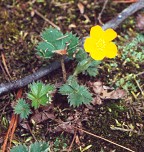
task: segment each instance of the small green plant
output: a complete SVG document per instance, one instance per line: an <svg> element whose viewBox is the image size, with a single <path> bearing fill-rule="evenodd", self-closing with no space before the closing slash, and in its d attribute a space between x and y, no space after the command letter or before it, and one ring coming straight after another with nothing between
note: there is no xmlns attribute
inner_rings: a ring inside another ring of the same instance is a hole
<svg viewBox="0 0 144 152"><path fill-rule="evenodd" d="M123 46L119 46L119 49L121 49L121 56L120 60L114 62L109 64L108 62L107 66L109 70L117 71L115 72L117 73L113 79L114 79L115 85L116 87L120 87L127 91L129 93L133 92L137 92L138 91L138 87L137 83L140 83L140 80L137 76L136 78L137 73L141 68L143 66L144 58L144 51L143 53L144 47L143 43L144 41L144 35L138 33L136 37L131 39L127 36L125 36L125 39L129 39L132 41L128 43L128 42L124 45ZM121 63L121 67L120 65Z"/></svg>
<svg viewBox="0 0 144 152"><path fill-rule="evenodd" d="M68 145L67 146L66 139L62 136L58 137L57 137L54 142L53 144L53 148L54 152L58 152L66 149Z"/></svg>
<svg viewBox="0 0 144 152"><path fill-rule="evenodd" d="M84 46L84 50L80 45L79 38L75 35L71 33L67 33L63 34L62 32L57 29L51 27L46 29L41 33L42 41L38 43L37 48L37 54L41 57L48 59L54 58L56 54L60 57L61 65L62 65L63 79L65 83L59 89L59 93L63 95L67 95L70 106L77 107L84 104L90 104L92 100L92 95L87 87L78 83L78 76L80 73L95 77L98 73L98 68L101 62L105 57L110 58L114 58L117 54L118 50L116 45L111 41L117 37L117 33L112 29L107 29L105 32L99 25L92 27L90 33L90 37L85 39ZM46 85L41 82L34 83L29 85L30 90L27 94L27 98L31 101L31 106L36 109L47 104L51 101L51 93L54 89L54 87L48 84ZM14 108L15 114L20 114L21 118L27 118L30 113L30 108L24 99L20 99L17 104ZM73 72L73 74L69 76L69 78L66 77L66 71L64 61L65 56L71 59L76 59L77 65ZM87 51L89 54L88 56Z"/></svg>
<svg viewBox="0 0 144 152"><path fill-rule="evenodd" d="M79 43L79 38L72 34L73 33L68 33L64 34L60 31L56 29L50 27L50 28L43 31L41 35L43 41L38 44L37 47L37 54L45 58L50 58L54 57L55 54L59 54L62 55L62 58L67 55L70 58L75 58L78 63L75 70L74 71L72 76L70 76L66 81L66 73L63 72L63 76L66 83L60 87L59 93L63 95L67 95L69 104L74 107L77 107L83 104L89 104L92 100L92 95L89 91L87 87L82 85L79 85L78 82L77 76L81 73L90 75L95 77L98 73L98 67L101 62L102 59L106 57L110 58L114 58L117 54L117 49L116 45L112 42L110 41L112 40L117 36L116 32L111 29L104 31L100 26L96 26L91 29L90 37L85 40L84 46L85 50L84 50L79 46L80 42ZM65 71L66 71L64 65L62 68L64 72ZM90 53L90 58L88 55L86 52ZM111 52L107 50L111 49Z"/></svg>
<svg viewBox="0 0 144 152"><path fill-rule="evenodd" d="M66 83L60 88L59 92L63 95L67 95L68 97L68 102L69 102L71 106L77 107L83 104L88 104L92 101L92 97L91 93L89 93L88 89L84 86L81 85L81 86L78 84L76 78L72 76L70 76Z"/></svg>
<svg viewBox="0 0 144 152"><path fill-rule="evenodd" d="M124 89L129 92L133 91L136 92L137 91L137 87L134 81L134 75L130 74L128 74L128 75L124 77L119 79L120 80L116 82L116 86L119 87L123 88Z"/></svg>
<svg viewBox="0 0 144 152"><path fill-rule="evenodd" d="M52 97L51 92L54 91L54 86L49 84L46 85L41 82L33 82L33 83L29 85L29 87L30 91L27 94L27 98L31 100L31 106L35 108L36 109L40 107L41 105L45 106L44 105L48 104L51 100ZM17 104L15 105L14 110L15 114L20 114L20 117L23 119L29 118L28 117L31 112L30 109L30 105L28 103L27 104L25 100L21 98L22 99L17 100Z"/></svg>
<svg viewBox="0 0 144 152"><path fill-rule="evenodd" d="M50 152L50 147L48 143L44 142L36 142L32 144L28 147L25 145L19 145L14 147L9 151L12 152Z"/></svg>
<svg viewBox="0 0 144 152"><path fill-rule="evenodd" d="M144 35L140 34L136 34L138 35L133 39L132 40L131 42L123 46L119 46L120 49L122 49L122 58L121 58L124 62L124 64L129 63L129 62L136 66L137 68L138 64L136 63L140 63L144 61L144 51L143 53L144 47L143 43L144 41Z"/></svg>
<svg viewBox="0 0 144 152"><path fill-rule="evenodd" d="M129 136L133 136L131 135L135 133L137 134L141 134L140 133L139 129L135 127L135 125L131 123L127 123L123 121L119 122L116 118L115 121L115 125L111 125L110 128L113 130L118 130L123 132L127 132Z"/></svg>
<svg viewBox="0 0 144 152"><path fill-rule="evenodd" d="M30 88L30 92L27 94L28 100L29 98L32 102L32 107L34 107L36 109L40 107L40 105L45 105L51 101L51 97L50 93L54 90L54 86L49 84L46 85L41 82L37 82L36 84L35 81L32 85L31 83L29 87Z"/></svg>
<svg viewBox="0 0 144 152"><path fill-rule="evenodd" d="M22 119L28 118L29 114L31 113L29 104L28 103L27 104L25 100L21 98L22 99L17 100L17 103L14 108L15 114L19 114Z"/></svg>

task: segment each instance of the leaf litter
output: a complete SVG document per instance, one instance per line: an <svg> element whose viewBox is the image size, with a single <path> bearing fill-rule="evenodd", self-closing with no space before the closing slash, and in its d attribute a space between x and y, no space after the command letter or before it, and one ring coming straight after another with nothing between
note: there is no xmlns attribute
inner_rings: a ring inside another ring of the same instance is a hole
<svg viewBox="0 0 144 152"><path fill-rule="evenodd" d="M99 104L97 105L101 105L103 103L102 101L109 99L115 100L124 98L125 96L126 98L127 92L125 90L121 89L117 88L119 89L113 90L115 89L104 85L103 86L103 82L99 81L95 81L97 82L88 82L89 87L91 87L93 92L93 97L94 95L92 103L94 105Z"/></svg>
<svg viewBox="0 0 144 152"><path fill-rule="evenodd" d="M115 89L108 86L103 85L103 82L99 81L95 81L97 82L88 82L88 86L91 88L92 88L93 95L92 106L91 105L87 105L86 107L83 107L83 110L75 110L75 112L73 113L67 113L67 117L64 121L59 117L57 120L56 112L54 109L54 104L52 104L52 103L47 106L43 106L38 109L40 110L35 110L33 114L30 118L30 122L35 124L39 124L44 122L47 121L51 120L55 122L55 125L56 126L47 128L47 132L58 133L62 132L66 132L72 134L76 133L75 132L75 130L74 126L81 128L83 127L82 123L85 121L88 121L88 116L91 110L95 108L93 106L98 105L104 104L103 103L104 100L110 99L115 100L124 98L127 94L125 90L119 89L113 90ZM25 122L23 122L22 121L21 126L25 126ZM82 131L78 131L81 136L83 134Z"/></svg>

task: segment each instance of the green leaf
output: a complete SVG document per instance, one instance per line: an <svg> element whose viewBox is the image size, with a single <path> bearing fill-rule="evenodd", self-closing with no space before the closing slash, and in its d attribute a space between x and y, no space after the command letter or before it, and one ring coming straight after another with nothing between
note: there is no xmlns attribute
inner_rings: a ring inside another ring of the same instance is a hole
<svg viewBox="0 0 144 152"><path fill-rule="evenodd" d="M46 94L48 93L46 92L52 92L54 90L54 86L49 84L45 85L42 85L42 87L40 91L40 95L42 96Z"/></svg>
<svg viewBox="0 0 144 152"><path fill-rule="evenodd" d="M37 54L42 57L49 58L51 58L53 55L53 50L57 50L56 49L51 43L45 42L39 42L39 44L38 44L36 49L38 50Z"/></svg>
<svg viewBox="0 0 144 152"><path fill-rule="evenodd" d="M26 145L21 145L14 147L9 151L12 152L50 152L50 148L48 143L44 142L36 142L32 144L28 147L24 146Z"/></svg>
<svg viewBox="0 0 144 152"><path fill-rule="evenodd" d="M62 50L66 49L67 44L68 44L68 48L67 49L69 57L72 57L79 43L79 38L74 35L71 33L66 33L64 36L62 32L57 29L51 27L46 29L42 32L41 36L43 40L42 42L39 42L36 48L37 50L37 54L42 57L46 58L50 58L54 56L55 52L58 50Z"/></svg>
<svg viewBox="0 0 144 152"><path fill-rule="evenodd" d="M77 78L73 76L69 76L68 80L67 81L68 85L72 87L73 88L78 88L79 86L79 84L77 82Z"/></svg>
<svg viewBox="0 0 144 152"><path fill-rule="evenodd" d="M86 71L86 75L87 73L90 77L91 76L95 77L98 73L98 71L96 67L89 67Z"/></svg>
<svg viewBox="0 0 144 152"><path fill-rule="evenodd" d="M79 86L76 91L75 91L68 96L68 102L69 102L71 106L78 107L83 104L89 104L92 100L92 95L91 94L85 86Z"/></svg>
<svg viewBox="0 0 144 152"><path fill-rule="evenodd" d="M61 40L63 40L62 37L63 37L63 33L57 29L55 28L50 27L50 28L45 29L42 33L41 36L44 41L48 42L54 46L57 50L62 48L64 45Z"/></svg>
<svg viewBox="0 0 144 152"><path fill-rule="evenodd" d="M75 70L76 72L77 70L77 74L84 72L86 69L87 71L87 69L91 64L92 63L88 62L88 59L85 59L83 60L77 64L77 66Z"/></svg>
<svg viewBox="0 0 144 152"><path fill-rule="evenodd" d="M143 62L144 58L143 49L144 51L143 41L144 43L144 35L141 34L137 34L137 36L131 40L132 41L123 46L119 46L121 50L122 49L123 49L122 56L123 61L124 59L125 65L128 61L130 63L134 63L132 64L135 65L136 68L137 66L137 64Z"/></svg>
<svg viewBox="0 0 144 152"><path fill-rule="evenodd" d="M76 58L77 62L81 62L83 60L88 58L88 54L82 49L79 49L77 53L76 54Z"/></svg>
<svg viewBox="0 0 144 152"><path fill-rule="evenodd" d="M37 99L32 101L32 107L36 108L35 109L39 108L40 105L45 105L49 102L49 98L45 95Z"/></svg>
<svg viewBox="0 0 144 152"><path fill-rule="evenodd" d="M76 107L77 107L83 104L89 104L92 100L92 96L91 94L85 86L80 86L77 82L76 78L72 76L71 75L67 81L67 83L62 86L61 87L59 91L62 95L68 95L68 102L69 102L71 106Z"/></svg>
<svg viewBox="0 0 144 152"><path fill-rule="evenodd" d="M71 94L74 90L74 88L78 88L79 86L75 77L72 76L71 75L67 81L67 83L61 86L59 90L59 92L63 95L67 95Z"/></svg>
<svg viewBox="0 0 144 152"><path fill-rule="evenodd" d="M32 144L31 144L29 152L48 152L49 150L49 144L45 142L36 142Z"/></svg>
<svg viewBox="0 0 144 152"><path fill-rule="evenodd" d="M59 90L59 92L63 95L68 95L73 91L72 87L66 84L64 84Z"/></svg>
<svg viewBox="0 0 144 152"><path fill-rule="evenodd" d="M26 146L24 145L18 145L20 146L16 146L11 149L10 152L28 152L28 150Z"/></svg>
<svg viewBox="0 0 144 152"><path fill-rule="evenodd" d="M36 2L40 3L44 3L46 1L44 0L36 0Z"/></svg>
<svg viewBox="0 0 144 152"><path fill-rule="evenodd" d="M35 82L29 85L30 91L27 95L27 96L32 102L32 107L34 107L36 109L40 107L40 105L46 105L49 101L50 103L51 98L51 94L50 93L54 90L54 86L49 84L46 85L41 82L37 82L35 83Z"/></svg>
<svg viewBox="0 0 144 152"><path fill-rule="evenodd" d="M69 33L67 32L64 36L66 37L63 39L65 44L69 43L67 44L69 44L68 47L67 52L68 50L68 56L71 58L73 58L73 55L76 50L76 49L78 46L79 42L79 38L77 37L75 37L77 36L71 33Z"/></svg>
<svg viewBox="0 0 144 152"><path fill-rule="evenodd" d="M90 76L94 76L95 77L98 73L98 67L101 62L102 61L94 61L96 60L92 61L90 65L86 70L85 72L84 70L84 74L88 75L87 74Z"/></svg>
<svg viewBox="0 0 144 152"><path fill-rule="evenodd" d="M15 105L14 110L15 114L19 114L22 119L28 118L29 114L31 113L30 109L29 104L26 103L24 99L20 98L22 99L17 100L17 104Z"/></svg>
<svg viewBox="0 0 144 152"><path fill-rule="evenodd" d="M43 57L48 58L54 57L53 56L55 51L57 50L61 50L65 48L65 43L63 39L63 33L57 29L51 27L46 29L42 32L41 36L44 42L40 42L37 46L37 52L38 50L37 54Z"/></svg>

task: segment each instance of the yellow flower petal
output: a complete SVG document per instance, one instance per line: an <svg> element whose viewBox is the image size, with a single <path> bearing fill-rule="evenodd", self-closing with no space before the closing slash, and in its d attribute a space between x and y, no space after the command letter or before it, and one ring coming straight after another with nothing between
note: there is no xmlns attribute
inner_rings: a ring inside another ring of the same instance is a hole
<svg viewBox="0 0 144 152"><path fill-rule="evenodd" d="M90 37L91 37L97 40L98 39L102 37L104 33L103 28L102 30L101 26L97 25L93 27L92 27L90 31Z"/></svg>
<svg viewBox="0 0 144 152"><path fill-rule="evenodd" d="M96 51L92 51L91 50L90 55L94 60L100 60L104 59L105 55L105 52L100 50L94 50Z"/></svg>
<svg viewBox="0 0 144 152"><path fill-rule="evenodd" d="M90 52L94 50L95 50L96 47L95 40L91 38L86 38L86 39L84 43L84 48L86 52Z"/></svg>
<svg viewBox="0 0 144 152"><path fill-rule="evenodd" d="M108 43L104 51L105 52L105 56L109 58L113 58L117 55L118 51L117 47L113 42L109 42L111 43Z"/></svg>
<svg viewBox="0 0 144 152"><path fill-rule="evenodd" d="M105 56L102 52L97 52L93 53L95 52L90 52L90 56L95 60L103 60Z"/></svg>
<svg viewBox="0 0 144 152"><path fill-rule="evenodd" d="M116 38L117 37L117 33L112 29L108 29L104 32L103 37L103 39L108 42L109 42Z"/></svg>

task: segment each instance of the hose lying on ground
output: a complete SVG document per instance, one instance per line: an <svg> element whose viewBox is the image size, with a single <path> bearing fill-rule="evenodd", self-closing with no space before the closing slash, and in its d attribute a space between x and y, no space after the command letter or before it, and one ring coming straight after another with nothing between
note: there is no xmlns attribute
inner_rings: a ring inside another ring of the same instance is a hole
<svg viewBox="0 0 144 152"><path fill-rule="evenodd" d="M23 78L18 80L7 83L4 83L0 84L0 95L25 86L34 81L39 79L44 76L49 74L60 67L61 66L60 62L54 62L49 65L45 67L40 69L34 73ZM125 9L120 13L113 19L108 22L104 25L103 24L103 29L111 28L116 29L124 20L137 11L143 8L144 8L144 0L138 0L138 2L132 4L128 7ZM69 59L65 59L65 62L69 62L71 60Z"/></svg>

